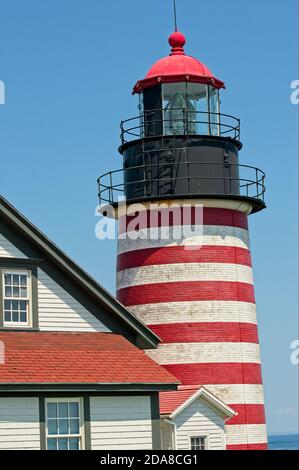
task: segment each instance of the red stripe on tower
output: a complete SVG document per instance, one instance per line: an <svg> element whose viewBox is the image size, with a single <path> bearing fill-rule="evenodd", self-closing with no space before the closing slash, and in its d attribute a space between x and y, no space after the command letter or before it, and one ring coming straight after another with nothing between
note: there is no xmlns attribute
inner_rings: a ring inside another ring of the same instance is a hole
<svg viewBox="0 0 299 470"><path fill-rule="evenodd" d="M148 325L156 335L162 339L163 343L208 342L243 342L258 343L258 336L257 325L249 323L217 322L207 322L203 323L196 322L192 323L179 323L155 325Z"/></svg>
<svg viewBox="0 0 299 470"><path fill-rule="evenodd" d="M196 207L190 205L190 209L174 203L174 208L168 209L170 208L149 209L141 212L139 212L140 217L136 218L136 212L132 215L121 215L119 218L119 234L132 230L139 230L150 227L152 228L159 227L170 227L177 225L178 221L184 221L184 211L188 210L186 218L188 218L186 224L191 225L198 223L197 216ZM217 208L209 208L211 207L203 209L203 225L214 225L224 227L228 226L248 229L248 220L246 215L238 211L229 209Z"/></svg>
<svg viewBox="0 0 299 470"><path fill-rule="evenodd" d="M256 363L244 363L240 362L230 363L231 362L223 363L210 363L202 363L164 364L164 367L181 380L182 383L186 385L195 385L200 383L201 380L204 384L223 384L227 385L232 384L262 384L261 365Z"/></svg>
<svg viewBox="0 0 299 470"><path fill-rule="evenodd" d="M262 444L243 444L227 445L226 448L228 450L267 450L268 448L267 442Z"/></svg>
<svg viewBox="0 0 299 470"><path fill-rule="evenodd" d="M230 404L230 406L237 414L227 422L229 425L248 424L265 424L265 410L263 404Z"/></svg>
<svg viewBox="0 0 299 470"><path fill-rule="evenodd" d="M129 306L150 303L170 302L191 301L205 300L224 301L239 301L255 303L253 286L249 284L239 282L219 281L187 281L185 282L174 282L146 284L119 289L117 291L117 298L125 305Z"/></svg>
<svg viewBox="0 0 299 470"><path fill-rule="evenodd" d="M234 263L247 266L251 266L251 260L250 251L244 248L227 246L218 246L200 245L197 247L193 245L191 250L187 250L185 246L174 246L162 248L150 248L119 254L117 258L117 271L136 267L166 264L185 263L231 263L234 259Z"/></svg>

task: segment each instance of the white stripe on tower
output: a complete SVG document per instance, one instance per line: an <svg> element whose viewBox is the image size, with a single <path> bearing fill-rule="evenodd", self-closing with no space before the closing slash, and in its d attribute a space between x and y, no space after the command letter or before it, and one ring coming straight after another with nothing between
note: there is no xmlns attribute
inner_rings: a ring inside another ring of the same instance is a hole
<svg viewBox="0 0 299 470"><path fill-rule="evenodd" d="M119 300L151 328L162 339L162 343L157 350L148 351L149 355L180 379L183 384L204 385L239 413L227 423L227 449L261 449L266 447L266 436L261 373L253 284L246 215L236 210L204 207L202 235L189 236L179 242L171 237L174 232L167 227L140 227L138 232L123 233L118 245L118 256L117 293Z"/></svg>
<svg viewBox="0 0 299 470"><path fill-rule="evenodd" d="M266 425L264 424L245 424L241 425L226 425L226 440L227 446L236 445L244 445L248 444L248 441L251 445L258 444L263 444L267 442L267 438Z"/></svg>
<svg viewBox="0 0 299 470"><path fill-rule="evenodd" d="M163 318L163 324L182 323L211 322L239 322L252 323L256 324L256 305L248 302L234 301L187 301L183 302L165 302L140 305L133 305L128 308L144 322L152 326L161 324L161 318Z"/></svg>
<svg viewBox="0 0 299 470"><path fill-rule="evenodd" d="M184 246L196 245L217 246L233 246L240 247L245 249L250 247L249 240L248 231L245 229L237 227L223 226L204 225L202 234L189 237L181 242L173 238L173 234L170 230L169 237L167 236L169 231L168 228L146 228L138 230L138 238L134 239L137 235L136 232L126 232L126 239L118 239L118 254L134 251L141 249L154 248L160 248L174 246L181 244ZM193 228L196 233L200 231L200 227L193 226ZM180 228L179 226L174 226L174 232Z"/></svg>
<svg viewBox="0 0 299 470"><path fill-rule="evenodd" d="M264 404L263 389L263 385L259 384L207 384L204 386L210 391L217 396L222 396L222 398L226 403L243 404Z"/></svg>
<svg viewBox="0 0 299 470"><path fill-rule="evenodd" d="M173 343L163 344L157 349L149 350L148 355L157 362L162 365L179 364L199 364L203 363L205 364L210 362L215 363L255 363L260 364L260 356L259 345L254 343L238 342L216 342L195 342L197 343L188 342L186 343Z"/></svg>
<svg viewBox="0 0 299 470"><path fill-rule="evenodd" d="M241 282L253 284L252 271L251 267L236 264L214 263L183 263L162 265L144 266L118 271L117 276L117 285L119 290L126 287L148 284L156 284L158 279L160 283L175 282L198 281L219 281L224 280L232 282Z"/></svg>

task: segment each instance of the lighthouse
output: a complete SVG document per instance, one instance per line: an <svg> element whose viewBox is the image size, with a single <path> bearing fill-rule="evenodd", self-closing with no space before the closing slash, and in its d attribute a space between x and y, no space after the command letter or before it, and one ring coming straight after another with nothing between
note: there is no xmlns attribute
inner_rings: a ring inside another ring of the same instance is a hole
<svg viewBox="0 0 299 470"><path fill-rule="evenodd" d="M226 446L228 450L267 449L267 443L260 355L248 228L248 217L265 208L264 197L265 188L263 171L239 160L241 147L239 119L220 110L220 96L225 86L203 63L185 53L185 36L177 31L169 36L170 54L156 62L150 69L144 79L138 80L132 91L139 99L138 116L122 121L120 153L123 161L122 170L109 172L98 179L100 204L114 207L113 215L119 220L117 268L117 298L163 340L157 350L147 351L151 357L178 378L183 386L203 386L237 413L225 424ZM193 233L184 230L186 210L189 215L188 228L195 229ZM201 223L196 218L197 208L201 208ZM182 228L179 241L174 235ZM119 204L119 194L126 198Z"/></svg>

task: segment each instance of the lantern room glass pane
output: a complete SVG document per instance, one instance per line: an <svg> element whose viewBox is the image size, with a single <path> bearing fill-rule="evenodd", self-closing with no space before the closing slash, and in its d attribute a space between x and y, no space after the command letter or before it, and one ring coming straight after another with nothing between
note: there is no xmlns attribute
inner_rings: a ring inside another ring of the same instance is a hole
<svg viewBox="0 0 299 470"><path fill-rule="evenodd" d="M143 110L143 118L140 123L142 131L140 136L150 137L162 135L163 131L162 119L162 115L161 92L161 84L148 88L143 91L143 96L142 100L139 104ZM134 136L136 133L136 129L131 129L131 132Z"/></svg>
<svg viewBox="0 0 299 470"><path fill-rule="evenodd" d="M182 82L180 83L162 84L162 91L163 119L163 131L164 135L197 134L209 135L210 131L208 99L208 85L197 83Z"/></svg>
<svg viewBox="0 0 299 470"><path fill-rule="evenodd" d="M209 134L208 109L208 87L206 84L194 83L187 83L188 109L188 134Z"/></svg>
<svg viewBox="0 0 299 470"><path fill-rule="evenodd" d="M188 108L187 99L187 91L186 82L180 82L182 83L163 84L162 89L162 96L163 118L163 131L164 135L177 135L186 134L187 108Z"/></svg>
<svg viewBox="0 0 299 470"><path fill-rule="evenodd" d="M210 134L214 136L219 136L220 134L219 112L219 91L213 87L209 85L209 108Z"/></svg>

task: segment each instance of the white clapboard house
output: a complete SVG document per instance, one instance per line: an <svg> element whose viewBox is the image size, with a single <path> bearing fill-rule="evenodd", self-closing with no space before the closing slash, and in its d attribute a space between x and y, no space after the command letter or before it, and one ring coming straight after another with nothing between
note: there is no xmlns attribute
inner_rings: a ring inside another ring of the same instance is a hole
<svg viewBox="0 0 299 470"><path fill-rule="evenodd" d="M218 399L202 388L198 390L177 389L179 381L145 354L144 349L157 348L160 339L104 289L3 198L0 196L0 449L50 449L54 450L89 449L161 449L161 436L163 449L225 449L224 422L234 412ZM161 419L159 408L160 392Z"/></svg>
<svg viewBox="0 0 299 470"><path fill-rule="evenodd" d="M177 391L170 391L160 392L161 439L163 449L172 450L174 449L179 450L189 449L194 450L223 450L226 448L225 429L225 421L231 418L235 415L234 411L218 398L202 386L179 386Z"/></svg>

